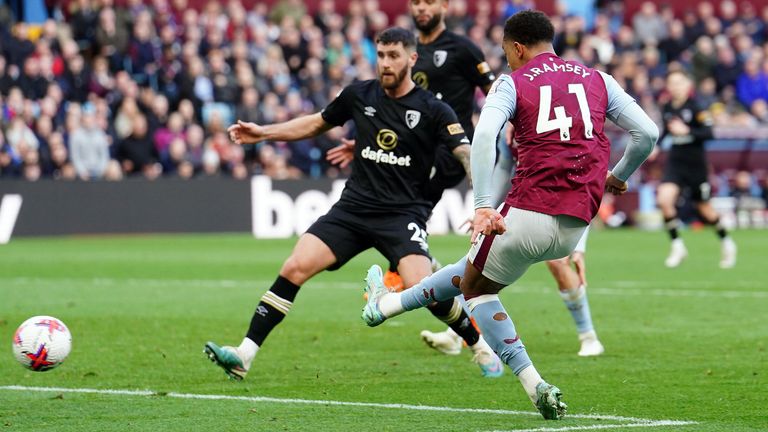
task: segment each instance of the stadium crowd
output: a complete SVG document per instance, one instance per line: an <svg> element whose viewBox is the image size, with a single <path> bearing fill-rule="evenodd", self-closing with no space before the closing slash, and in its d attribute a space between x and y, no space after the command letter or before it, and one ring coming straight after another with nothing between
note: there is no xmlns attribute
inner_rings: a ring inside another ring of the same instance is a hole
<svg viewBox="0 0 768 432"><path fill-rule="evenodd" d="M211 1L200 11L188 7L187 0L77 0L50 11L52 18L38 26L14 21L6 9L0 17L0 178L108 179L115 180L133 176L188 178L225 175L241 179L258 172L278 179L343 175L324 161L325 152L351 131L336 129L317 139L293 143L269 142L243 148L230 143L224 129L237 118L267 124L322 109L343 86L354 80L375 78L375 33L391 25L413 28L412 19L405 14L392 18L380 10L378 0L353 0L343 15L332 0L321 0L317 13L309 16L301 0L280 0L270 9L262 2L247 11L239 0ZM671 8L647 2L633 16L626 16L622 1L602 1L594 16L586 17L562 12L552 17L557 32L555 47L560 56L608 71L661 124L659 107L665 100L665 74L670 70L683 68L695 79L697 100L712 112L716 128L768 131L768 6L758 11L750 4L723 0L717 8L704 0L677 16ZM535 7L533 0L476 1L476 12L469 15L467 0L451 0L448 29L466 35L482 49L495 72L506 69L501 46L504 19L519 10ZM766 170L750 169L727 180L720 193L736 185L758 196L765 187ZM653 179L657 172L646 168L643 180Z"/></svg>

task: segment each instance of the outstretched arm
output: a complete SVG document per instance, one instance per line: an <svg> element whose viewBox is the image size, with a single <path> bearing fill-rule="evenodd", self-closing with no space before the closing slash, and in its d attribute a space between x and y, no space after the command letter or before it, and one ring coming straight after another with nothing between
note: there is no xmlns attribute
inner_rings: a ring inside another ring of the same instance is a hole
<svg viewBox="0 0 768 432"><path fill-rule="evenodd" d="M334 127L323 119L321 113L317 113L296 118L285 122L262 126L254 123L239 121L228 128L230 139L237 144L253 144L264 140L279 141L294 141L313 137L321 134Z"/></svg>
<svg viewBox="0 0 768 432"><path fill-rule="evenodd" d="M471 166L470 159L471 147L467 144L463 144L453 149L452 152L454 156L462 165L466 173L468 181L472 184Z"/></svg>

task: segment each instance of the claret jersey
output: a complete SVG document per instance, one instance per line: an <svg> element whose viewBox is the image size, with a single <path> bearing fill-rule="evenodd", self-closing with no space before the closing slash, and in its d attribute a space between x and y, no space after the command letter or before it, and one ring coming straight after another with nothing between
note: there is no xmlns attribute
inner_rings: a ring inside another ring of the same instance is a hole
<svg viewBox="0 0 768 432"><path fill-rule="evenodd" d="M395 99L388 97L377 80L368 80L349 85L322 112L323 120L330 124L340 126L349 120L354 120L357 132L352 171L337 205L358 212L387 212L429 214L432 204L424 198L424 190L427 185L438 147L446 146L451 150L469 141L453 110L449 106L435 98L433 94L417 86L405 96Z"/></svg>
<svg viewBox="0 0 768 432"><path fill-rule="evenodd" d="M500 77L491 88L484 109L497 108L503 111L515 126L515 139L518 143L518 163L511 189L505 201L513 207L553 215L569 215L589 222L596 214L603 195L610 154L610 144L603 130L606 117L614 120L633 99L608 75L575 62L568 62L551 53L542 53L511 74Z"/></svg>

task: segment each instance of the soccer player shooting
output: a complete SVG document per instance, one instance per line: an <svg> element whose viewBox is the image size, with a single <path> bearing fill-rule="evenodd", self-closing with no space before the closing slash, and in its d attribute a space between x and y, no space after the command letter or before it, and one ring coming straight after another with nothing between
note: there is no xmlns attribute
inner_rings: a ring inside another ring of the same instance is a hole
<svg viewBox="0 0 768 432"><path fill-rule="evenodd" d="M562 419L567 407L558 388L544 381L535 368L510 317L498 297L499 291L519 279L533 263L569 256L597 211L604 192L620 195L627 190L626 181L650 154L658 137L658 128L633 99L625 93L611 76L575 62L565 61L555 54L552 44L554 29L547 16L537 11L522 11L510 17L505 24L503 48L512 73L501 77L494 83L480 117L472 147L472 162L475 208L471 248L467 255L401 293L388 292L381 281L381 268L373 265L366 278L369 297L361 318L372 327L398 314L463 293L471 313L491 347L516 375L530 399L545 419ZM519 146L518 168L505 202L498 210L491 206L492 179L497 135L507 120L512 121ZM621 159L612 170L608 170L610 147L603 130L606 117L628 131L632 139Z"/></svg>

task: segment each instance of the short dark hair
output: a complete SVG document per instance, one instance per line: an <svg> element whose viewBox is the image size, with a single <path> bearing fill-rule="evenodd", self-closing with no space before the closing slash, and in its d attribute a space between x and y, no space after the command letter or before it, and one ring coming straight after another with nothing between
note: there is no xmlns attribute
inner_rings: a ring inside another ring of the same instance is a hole
<svg viewBox="0 0 768 432"><path fill-rule="evenodd" d="M390 27L380 32L374 42L386 45L392 44L401 43L405 49L414 49L416 46L416 39L414 33L401 27Z"/></svg>
<svg viewBox="0 0 768 432"><path fill-rule="evenodd" d="M532 46L542 42L552 42L554 38L554 28L549 18L545 14L540 11L532 10L527 10L516 13L507 19L504 28L504 40L510 41L514 41L526 46Z"/></svg>

